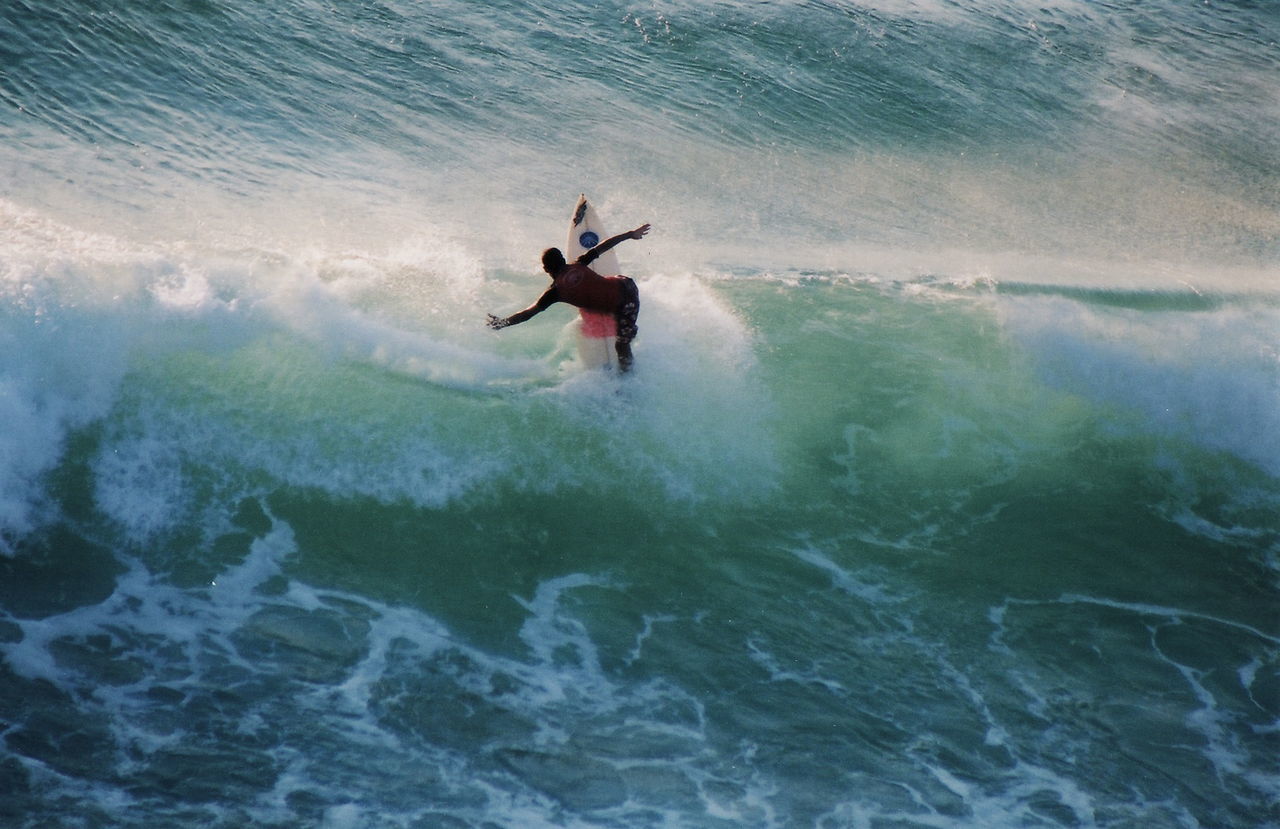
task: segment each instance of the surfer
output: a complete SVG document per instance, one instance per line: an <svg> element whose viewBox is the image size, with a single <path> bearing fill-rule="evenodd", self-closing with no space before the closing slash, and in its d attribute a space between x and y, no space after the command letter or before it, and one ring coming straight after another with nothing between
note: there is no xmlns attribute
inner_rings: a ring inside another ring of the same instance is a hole
<svg viewBox="0 0 1280 829"><path fill-rule="evenodd" d="M524 322L557 302L563 302L585 310L612 314L616 323L615 349L620 369L626 372L633 362L630 344L638 332L636 323L639 307L638 291L633 280L625 276L602 276L589 267L594 260L624 240L642 238L650 231L650 223L612 237L581 254L574 263L567 263L561 249L549 248L542 255L542 266L554 282L531 307L504 318L489 313L487 325L496 330Z"/></svg>

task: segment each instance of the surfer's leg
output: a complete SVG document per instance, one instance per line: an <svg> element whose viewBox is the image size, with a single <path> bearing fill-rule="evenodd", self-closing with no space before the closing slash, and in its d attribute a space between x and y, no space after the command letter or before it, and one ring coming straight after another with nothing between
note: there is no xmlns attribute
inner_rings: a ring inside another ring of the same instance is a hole
<svg viewBox="0 0 1280 829"><path fill-rule="evenodd" d="M630 343L638 333L636 322L639 309L638 291L632 279L624 277L623 294L623 302L615 312L616 328L615 349L621 371L628 371L633 361Z"/></svg>
<svg viewBox="0 0 1280 829"><path fill-rule="evenodd" d="M633 360L630 343L619 338L615 342L615 350L617 355L619 368L621 372L626 372L630 370Z"/></svg>

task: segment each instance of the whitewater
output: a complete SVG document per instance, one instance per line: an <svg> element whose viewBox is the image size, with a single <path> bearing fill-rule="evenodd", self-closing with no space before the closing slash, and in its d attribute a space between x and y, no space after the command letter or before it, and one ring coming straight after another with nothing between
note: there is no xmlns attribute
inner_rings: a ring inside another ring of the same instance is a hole
<svg viewBox="0 0 1280 829"><path fill-rule="evenodd" d="M1280 827L1280 13L1267 3L944 0L592 3L176 0L148 3L0 2L0 825L20 827ZM548 286L538 256L561 243L579 192L615 232L652 222L651 235L616 248L642 299L634 372L622 378L578 364L573 311L562 304L499 334L483 321L527 306Z"/></svg>

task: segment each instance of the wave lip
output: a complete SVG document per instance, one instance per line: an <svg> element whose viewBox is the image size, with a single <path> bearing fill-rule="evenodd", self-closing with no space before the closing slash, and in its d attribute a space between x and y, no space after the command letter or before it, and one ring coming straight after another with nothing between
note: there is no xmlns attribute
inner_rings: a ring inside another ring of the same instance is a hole
<svg viewBox="0 0 1280 829"><path fill-rule="evenodd" d="M1000 315L1004 328L1025 346L1047 382L1138 416L1144 427L1161 434L1188 439L1211 450L1228 452L1276 477L1280 475L1280 364L1273 341L1280 319L1276 304L1269 299L1139 294L1089 291L1083 294L1056 291L1044 302L1016 297L1001 303Z"/></svg>

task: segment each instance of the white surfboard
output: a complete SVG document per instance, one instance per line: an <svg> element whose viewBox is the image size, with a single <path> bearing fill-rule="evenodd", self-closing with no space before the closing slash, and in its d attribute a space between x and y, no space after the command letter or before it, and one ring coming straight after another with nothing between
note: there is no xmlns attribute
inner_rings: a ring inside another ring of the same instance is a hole
<svg viewBox="0 0 1280 829"><path fill-rule="evenodd" d="M616 325L612 314L579 309L578 334L578 349L581 362L589 369L617 369L617 359L614 345ZM597 213L584 195L580 195L572 213L565 250L565 259L571 263L587 251L608 238ZM619 276L620 269L615 251L609 250L592 262L590 267L603 276Z"/></svg>

